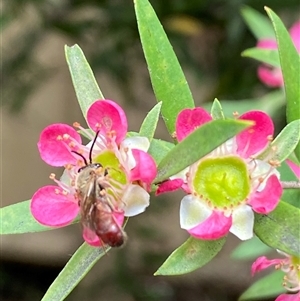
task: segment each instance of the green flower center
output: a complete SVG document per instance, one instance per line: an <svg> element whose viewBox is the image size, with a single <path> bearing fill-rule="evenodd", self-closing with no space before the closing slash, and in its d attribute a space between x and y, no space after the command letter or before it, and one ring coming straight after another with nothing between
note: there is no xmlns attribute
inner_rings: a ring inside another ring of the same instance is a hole
<svg viewBox="0 0 300 301"><path fill-rule="evenodd" d="M250 191L250 181L246 163L241 158L232 156L217 158L208 158L200 162L197 168L193 182L194 191L204 199L212 203L213 206L220 208L229 208L237 206L246 199Z"/></svg>
<svg viewBox="0 0 300 301"><path fill-rule="evenodd" d="M297 272L297 276L300 282L300 258L295 256L291 256L291 262L294 268Z"/></svg>
<svg viewBox="0 0 300 301"><path fill-rule="evenodd" d="M105 168L106 168L110 177L121 184L126 184L127 180L126 175L120 164L120 163L118 159L113 152L109 151L104 151L104 152L97 156L98 157L93 158L94 163L99 163Z"/></svg>

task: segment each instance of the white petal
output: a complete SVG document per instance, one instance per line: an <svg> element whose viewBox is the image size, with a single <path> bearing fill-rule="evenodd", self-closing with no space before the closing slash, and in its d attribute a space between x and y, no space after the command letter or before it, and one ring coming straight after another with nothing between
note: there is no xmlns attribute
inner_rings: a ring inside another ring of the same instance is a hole
<svg viewBox="0 0 300 301"><path fill-rule="evenodd" d="M187 195L182 199L180 207L180 222L181 228L186 229L190 229L196 226L207 218L211 215L212 211L206 204L196 197L192 195Z"/></svg>
<svg viewBox="0 0 300 301"><path fill-rule="evenodd" d="M148 149L150 145L148 138L144 137L130 137L123 140L123 141L120 146L120 152L121 158L125 163L126 161L126 166L129 170L133 169L136 165L136 162L134 157L132 154L132 149L138 149L147 152Z"/></svg>
<svg viewBox="0 0 300 301"><path fill-rule="evenodd" d="M228 154L232 154L236 153L237 146L236 143L235 139L231 138L221 145L215 149L209 154L208 153L207 157L214 157L219 156L217 157Z"/></svg>
<svg viewBox="0 0 300 301"><path fill-rule="evenodd" d="M254 215L253 211L251 207L247 205L242 205L233 211L232 218L233 219L231 229L230 227L230 232L242 240L246 240L252 238L253 236Z"/></svg>
<svg viewBox="0 0 300 301"><path fill-rule="evenodd" d="M146 207L150 206L149 205L149 202L150 196L143 188L138 185L130 185L127 189L123 196L122 200L125 204L125 216L129 216L128 217L137 215L145 211Z"/></svg>
<svg viewBox="0 0 300 301"><path fill-rule="evenodd" d="M141 137L137 136L138 137L131 137L124 139L125 140L121 143L121 147L123 148L136 149L142 150L146 152L149 148L150 144L149 139L145 137Z"/></svg>
<svg viewBox="0 0 300 301"><path fill-rule="evenodd" d="M117 156L119 160L125 162L124 165L129 170L133 169L136 165L136 162L134 157L130 148L127 148L125 152L124 149L125 148L120 148L120 149L119 153L121 157L119 157Z"/></svg>

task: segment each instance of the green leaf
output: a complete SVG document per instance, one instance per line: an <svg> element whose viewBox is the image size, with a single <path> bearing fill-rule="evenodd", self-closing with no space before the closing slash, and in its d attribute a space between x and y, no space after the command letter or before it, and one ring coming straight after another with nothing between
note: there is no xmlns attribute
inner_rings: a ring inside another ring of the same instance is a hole
<svg viewBox="0 0 300 301"><path fill-rule="evenodd" d="M155 273L154 275L179 275L188 273L193 271L203 266L216 256L223 246L226 240L226 237L216 240L202 240L191 237L189 239L172 253L163 264Z"/></svg>
<svg viewBox="0 0 300 301"><path fill-rule="evenodd" d="M254 231L257 236L266 244L275 249L278 249L282 251L295 256L300 257L300 210L289 204L282 201L280 201L277 207L270 214L266 215L255 214L255 218Z"/></svg>
<svg viewBox="0 0 300 301"><path fill-rule="evenodd" d="M221 104L217 98L215 98L212 105L211 110L211 115L214 120L223 119L225 119L223 111Z"/></svg>
<svg viewBox="0 0 300 301"><path fill-rule="evenodd" d="M300 201L299 203L300 197L300 190L298 189L284 189L283 195L282 195L281 199L285 202L299 209L300 209Z"/></svg>
<svg viewBox="0 0 300 301"><path fill-rule="evenodd" d="M264 152L259 155L259 159L271 158L280 162L282 162L287 159L294 150L299 142L300 138L300 120L295 120L285 126L284 128L272 142Z"/></svg>
<svg viewBox="0 0 300 301"><path fill-rule="evenodd" d="M275 39L274 31L270 21L269 20L266 16L251 8L247 6L246 6L241 9L241 11L242 15L246 23L252 32L255 37L257 38L257 40L268 38Z"/></svg>
<svg viewBox="0 0 300 301"><path fill-rule="evenodd" d="M34 232L39 232L52 230L59 229L57 228L53 228L41 225L34 218L31 213L30 208L30 204L31 200L27 200L22 202L21 202L1 208L0 209L1 224L0 231L0 235L13 234L18 234ZM77 218L71 223L76 223L80 220Z"/></svg>
<svg viewBox="0 0 300 301"><path fill-rule="evenodd" d="M158 121L162 103L160 102L154 106L152 110L148 113L141 126L139 132L140 136L146 137L151 141L154 136L155 131L157 126Z"/></svg>
<svg viewBox="0 0 300 301"><path fill-rule="evenodd" d="M282 285L284 275L286 274L280 270L278 270L260 279L253 284L240 296L239 301L255 300L259 300L260 301L265 298L277 296L282 293L287 292L286 291Z"/></svg>
<svg viewBox="0 0 300 301"><path fill-rule="evenodd" d="M257 258L257 257L265 254L273 250L273 249L268 246L261 241L257 236L255 236L251 239L246 241L240 242L240 243L236 249L231 253L231 258L241 260L247 260Z"/></svg>
<svg viewBox="0 0 300 301"><path fill-rule="evenodd" d="M273 24L277 41L280 61L281 68L283 76L285 92L286 96L286 112L287 122L290 122L294 120L300 119L300 76L299 78L300 70L300 57L294 45L289 33L280 19L270 8L266 7L265 9L271 20ZM299 143L295 151L296 156L300 161L300 145Z"/></svg>
<svg viewBox="0 0 300 301"><path fill-rule="evenodd" d="M300 161L297 157L295 153L295 152L291 154L290 155L288 159L295 163L295 164L300 165Z"/></svg>
<svg viewBox="0 0 300 301"><path fill-rule="evenodd" d="M148 153L152 156L156 163L158 165L161 161L167 154L175 145L174 144L163 140L157 139L152 139Z"/></svg>
<svg viewBox="0 0 300 301"><path fill-rule="evenodd" d="M98 86L92 70L87 61L82 50L77 44L71 47L65 45L65 54L72 80L78 101L84 117L86 118L87 111L91 104L96 100L100 99L104 99L103 95Z"/></svg>
<svg viewBox="0 0 300 301"><path fill-rule="evenodd" d="M134 0L137 23L143 49L147 64L153 88L158 102L162 101L162 115L168 130L172 134L175 130L175 122L178 114L182 109L194 107L194 103L190 89L175 54L162 26L148 0Z"/></svg>
<svg viewBox="0 0 300 301"><path fill-rule="evenodd" d="M243 51L241 54L242 57L247 57L255 59L259 61L270 65L278 68L280 65L279 54L277 50L264 49L260 48L251 48Z"/></svg>
<svg viewBox="0 0 300 301"><path fill-rule="evenodd" d="M188 166L194 163L198 160L212 151L218 146L234 136L252 124L250 123L252 122L239 120L215 120L203 125L194 131L172 149L163 159L158 166L158 171L157 176L154 182L158 183L181 171ZM212 137L209 140L208 137Z"/></svg>
<svg viewBox="0 0 300 301"><path fill-rule="evenodd" d="M300 58L294 45L292 41L289 33L280 19L270 8L264 7L269 16L273 24L276 36L277 41L280 60L281 67L283 75L286 95L287 105L287 121L290 122L294 120L300 119L300 76L299 78L300 70Z"/></svg>
<svg viewBox="0 0 300 301"><path fill-rule="evenodd" d="M21 202L1 208L0 209L1 222L0 233L1 235L6 234L18 234L32 232L38 232L51 230L54 229L49 227L43 226L36 221L33 217L30 211L30 204L31 200L26 201Z"/></svg>
<svg viewBox="0 0 300 301"><path fill-rule="evenodd" d="M226 117L233 117L233 112L238 111L239 114L242 114L250 110L260 110L265 112L272 116L279 110L281 110L285 104L285 97L283 89L278 89L266 94L261 98L247 99L243 99L234 101L232 100L221 100L222 108L223 112ZM211 103L203 105L209 111L211 107Z"/></svg>
<svg viewBox="0 0 300 301"><path fill-rule="evenodd" d="M44 296L41 301L60 301L64 300L77 285L88 272L94 265L109 249L104 250L100 248L92 247L85 243L83 243L74 254L60 273L51 285Z"/></svg>

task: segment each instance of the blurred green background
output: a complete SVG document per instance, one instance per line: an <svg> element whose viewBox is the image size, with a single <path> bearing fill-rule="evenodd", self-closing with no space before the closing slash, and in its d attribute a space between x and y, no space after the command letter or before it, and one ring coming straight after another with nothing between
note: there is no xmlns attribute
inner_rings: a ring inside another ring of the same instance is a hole
<svg viewBox="0 0 300 301"><path fill-rule="evenodd" d="M43 1L10 0L1 2L1 106L2 118L1 152L2 164L1 183L1 207L30 198L38 187L50 183L48 176L54 170L41 162L36 147L40 131L50 123L59 122L71 123L75 121L83 122L76 100L64 58L63 46L77 44L83 49L105 96L122 104L128 116L130 129L137 131L145 115L155 103L138 33L132 0L88 1L55 0ZM175 194L154 199L146 213L131 220L126 229L130 240L124 248L112 251L100 261L67 299L71 301L84 300L111 300L182 301L187 300L214 301L237 300L238 296L251 283L250 262L236 262L228 258L230 252L239 242L231 236L224 249L207 267L185 276L171 277L156 277L152 275L172 251L188 237L180 228L178 214L179 204L182 194ZM263 13L263 5L271 7L283 20L288 28L300 15L299 1L219 0L204 1L198 0L151 0L152 4L168 35L189 82L197 105L209 102L215 98L237 100L231 108L239 110L239 99L259 98L272 91L259 82L256 75L257 62L239 56L242 51L257 44L240 15L241 6L247 5ZM0 299L4 301L26 301L39 300L72 254L82 242L79 225L75 225L64 229L42 233L11 236L1 238ZM284 111L275 114L275 121L281 126L284 122ZM170 139L161 123L156 136Z"/></svg>

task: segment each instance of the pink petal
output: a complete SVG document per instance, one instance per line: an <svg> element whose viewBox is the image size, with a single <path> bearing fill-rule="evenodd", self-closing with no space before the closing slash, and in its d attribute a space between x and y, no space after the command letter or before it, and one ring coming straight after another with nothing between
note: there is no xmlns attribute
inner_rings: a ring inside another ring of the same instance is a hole
<svg viewBox="0 0 300 301"><path fill-rule="evenodd" d="M217 211L213 211L213 212L205 221L201 223L197 226L191 229L187 230L189 234L195 237L200 239L204 239L208 240L221 238L227 234L232 224L232 217L227 217L221 212Z"/></svg>
<svg viewBox="0 0 300 301"><path fill-rule="evenodd" d="M276 88L278 87L282 87L284 83L283 80L283 76L280 68L270 67L266 65L260 65L258 68L257 75L258 73L258 77L261 81L261 82L270 87Z"/></svg>
<svg viewBox="0 0 300 301"><path fill-rule="evenodd" d="M276 49L278 48L277 43L275 39L262 39L258 41L256 46L259 48L268 49Z"/></svg>
<svg viewBox="0 0 300 301"><path fill-rule="evenodd" d="M88 228L89 227L83 226L83 237L86 242L90 245L96 247L98 247L102 245L102 243L99 238L95 233L95 232Z"/></svg>
<svg viewBox="0 0 300 301"><path fill-rule="evenodd" d="M300 178L300 166L289 160L286 160L286 162L290 168L294 173L299 180Z"/></svg>
<svg viewBox="0 0 300 301"><path fill-rule="evenodd" d="M299 301L300 299L300 292L296 294L283 294L277 297L275 301Z"/></svg>
<svg viewBox="0 0 300 301"><path fill-rule="evenodd" d="M196 107L198 108L190 109L185 109L180 112L177 118L176 123L176 130L177 140L180 141L182 140L197 128L206 123L212 120L212 119L210 115L207 111L200 107Z"/></svg>
<svg viewBox="0 0 300 301"><path fill-rule="evenodd" d="M291 38L293 41L296 48L299 54L300 52L300 21L295 22L289 31Z"/></svg>
<svg viewBox="0 0 300 301"><path fill-rule="evenodd" d="M267 214L275 209L277 205L278 204L283 191L282 187L278 178L276 175L273 175L268 178L265 186L263 190L259 192L256 192L252 195L251 196L249 200L249 205L251 205L254 211L261 214Z"/></svg>
<svg viewBox="0 0 300 301"><path fill-rule="evenodd" d="M41 188L33 195L30 206L31 212L35 219L40 223L47 226L59 227L67 225L72 222L79 212L79 207L73 195L69 194L65 196L63 189L57 186L53 186L49 185Z"/></svg>
<svg viewBox="0 0 300 301"><path fill-rule="evenodd" d="M281 261L281 259L276 259L270 260L268 259L264 256L257 258L255 262L252 265L251 270L252 276L256 273L267 268L272 265L276 265L280 263Z"/></svg>
<svg viewBox="0 0 300 301"><path fill-rule="evenodd" d="M79 134L73 128L66 124L53 124L46 127L42 132L38 144L38 148L42 159L48 164L52 166L63 166L67 164L75 164L77 160L74 155L71 151L70 143L75 143L74 149L78 148L78 144L81 145L81 138ZM62 140L57 138L59 137L62 138L65 134L70 137Z"/></svg>
<svg viewBox="0 0 300 301"><path fill-rule="evenodd" d="M171 192L176 190L180 188L183 184L183 179L178 178L178 179L169 180L165 181L160 184L159 185L158 190L157 188L156 195L158 195L167 192Z"/></svg>
<svg viewBox="0 0 300 301"><path fill-rule="evenodd" d="M155 179L157 172L156 164L152 157L147 153L141 150L136 149L132 149L132 153L135 159L136 163L135 167L131 170L130 180L133 181L141 181L145 183L149 186L150 186L154 179Z"/></svg>
<svg viewBox="0 0 300 301"><path fill-rule="evenodd" d="M125 114L122 108L116 103L110 100L98 100L93 103L90 107L87 112L87 118L89 126L92 129L96 132L100 130L100 132L103 136L108 137L112 131L116 133L116 143L119 145L126 135L127 131L127 119Z"/></svg>
<svg viewBox="0 0 300 301"><path fill-rule="evenodd" d="M274 131L274 127L272 119L265 113L260 111L250 111L242 115L238 118L242 120L247 120L254 121L255 125L243 131L236 136L237 148L238 146L237 153L240 154L243 158L248 158L252 155L256 154L262 151L270 142L269 138L273 135Z"/></svg>

